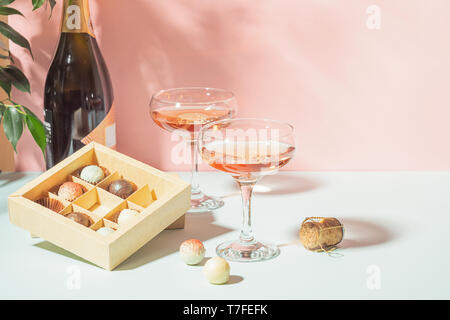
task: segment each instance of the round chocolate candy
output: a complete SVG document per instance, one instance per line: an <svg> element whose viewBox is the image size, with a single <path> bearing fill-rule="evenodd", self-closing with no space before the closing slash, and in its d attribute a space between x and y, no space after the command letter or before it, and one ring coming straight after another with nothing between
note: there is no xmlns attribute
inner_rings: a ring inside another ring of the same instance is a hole
<svg viewBox="0 0 450 320"><path fill-rule="evenodd" d="M94 165L90 165L83 168L80 173L80 178L85 181L92 184L96 184L102 180L105 176L105 173L103 169L98 166Z"/></svg>
<svg viewBox="0 0 450 320"><path fill-rule="evenodd" d="M114 229L107 227L102 227L100 228L96 231L96 232L102 235L102 236L106 236L114 232Z"/></svg>
<svg viewBox="0 0 450 320"><path fill-rule="evenodd" d="M125 208L127 209L123 209L119 214L117 218L117 223L120 225L122 225L130 223L139 213L138 211L131 209L129 209Z"/></svg>
<svg viewBox="0 0 450 320"><path fill-rule="evenodd" d="M132 184L128 181L123 179L121 179L113 182L109 185L108 190L111 193L123 199L127 198L134 192L134 188Z"/></svg>
<svg viewBox="0 0 450 320"><path fill-rule="evenodd" d="M199 263L204 259L205 253L205 248L203 244L200 240L194 239L184 241L180 246L179 250L182 258L185 263L189 265L195 265Z"/></svg>
<svg viewBox="0 0 450 320"><path fill-rule="evenodd" d="M230 266L226 260L220 257L215 257L208 260L205 265L203 269L204 274L208 281L212 284L223 284L229 281L230 273Z"/></svg>
<svg viewBox="0 0 450 320"><path fill-rule="evenodd" d="M86 227L90 227L92 224L93 223L91 218L87 215L79 212L74 212L67 214L65 217L70 219Z"/></svg>
<svg viewBox="0 0 450 320"><path fill-rule="evenodd" d="M80 184L73 182L69 181L64 183L59 187L58 192L58 196L66 200L71 201L75 200L77 198L82 195L84 191L82 186Z"/></svg>

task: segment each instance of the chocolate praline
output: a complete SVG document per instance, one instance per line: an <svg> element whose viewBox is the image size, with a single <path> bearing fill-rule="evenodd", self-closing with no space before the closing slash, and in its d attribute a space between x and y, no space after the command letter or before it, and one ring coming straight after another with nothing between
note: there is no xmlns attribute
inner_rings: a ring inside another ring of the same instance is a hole
<svg viewBox="0 0 450 320"><path fill-rule="evenodd" d="M88 215L78 212L74 212L67 214L65 217L70 219L86 227L90 227L92 225L92 221L90 217Z"/></svg>
<svg viewBox="0 0 450 320"><path fill-rule="evenodd" d="M99 228L96 232L104 236L106 236L114 232L115 230L109 227L103 227Z"/></svg>
<svg viewBox="0 0 450 320"><path fill-rule="evenodd" d="M80 178L85 181L92 184L96 184L102 180L105 176L105 171L101 168L98 166L94 165L91 165L84 167L81 171L79 175Z"/></svg>
<svg viewBox="0 0 450 320"><path fill-rule="evenodd" d="M127 209L123 209L119 214L117 218L117 223L120 225L126 224L133 220L139 213L138 211L131 209L125 208Z"/></svg>
<svg viewBox="0 0 450 320"><path fill-rule="evenodd" d="M71 201L82 195L84 191L82 186L80 184L73 182L69 181L64 183L59 187L58 192L58 196L66 200Z"/></svg>
<svg viewBox="0 0 450 320"><path fill-rule="evenodd" d="M179 250L182 258L185 263L189 265L195 265L199 263L204 259L205 253L205 248L203 244L200 240L194 239L184 241L180 246Z"/></svg>
<svg viewBox="0 0 450 320"><path fill-rule="evenodd" d="M132 184L128 181L124 179L120 179L113 182L109 185L108 190L111 193L121 198L125 199L131 195L134 191L134 188Z"/></svg>

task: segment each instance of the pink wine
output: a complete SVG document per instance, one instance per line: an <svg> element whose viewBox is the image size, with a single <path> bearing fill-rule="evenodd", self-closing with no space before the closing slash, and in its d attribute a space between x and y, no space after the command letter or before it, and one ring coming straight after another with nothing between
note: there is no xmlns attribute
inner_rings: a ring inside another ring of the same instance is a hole
<svg viewBox="0 0 450 320"><path fill-rule="evenodd" d="M188 131L192 133L196 130L200 129L201 125L214 121L231 118L232 112L231 110L227 108L216 108L218 107L210 108L177 108L171 107L169 108L163 108L151 111L151 115L157 125L164 129L169 131L180 130L180 129ZM200 127L196 127L198 124Z"/></svg>
<svg viewBox="0 0 450 320"><path fill-rule="evenodd" d="M257 176L275 171L288 163L293 156L295 151L295 147L289 144L273 141L256 142L248 141L214 141L203 146L201 151L202 157L209 165L217 169L231 174L235 176Z"/></svg>

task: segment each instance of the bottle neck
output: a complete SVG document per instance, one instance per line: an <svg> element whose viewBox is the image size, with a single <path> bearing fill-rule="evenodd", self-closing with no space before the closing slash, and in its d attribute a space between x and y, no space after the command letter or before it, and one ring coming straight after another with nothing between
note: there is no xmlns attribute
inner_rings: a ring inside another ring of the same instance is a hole
<svg viewBox="0 0 450 320"><path fill-rule="evenodd" d="M90 17L89 6L89 0L64 0L63 5L63 14L62 21L61 32L72 33L87 33L94 37L95 37Z"/></svg>

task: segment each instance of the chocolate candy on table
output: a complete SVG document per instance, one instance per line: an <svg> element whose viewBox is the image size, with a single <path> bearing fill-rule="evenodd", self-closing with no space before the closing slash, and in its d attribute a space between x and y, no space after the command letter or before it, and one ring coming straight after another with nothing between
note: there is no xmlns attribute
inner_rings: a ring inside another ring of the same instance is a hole
<svg viewBox="0 0 450 320"><path fill-rule="evenodd" d="M223 284L229 282L230 272L230 266L228 262L224 259L220 257L213 257L207 261L203 269L203 272L207 280L212 284Z"/></svg>
<svg viewBox="0 0 450 320"><path fill-rule="evenodd" d="M204 258L206 249L201 241L196 239L191 239L184 241L180 246L179 251L182 258L185 263L189 265L195 265L200 263Z"/></svg>

